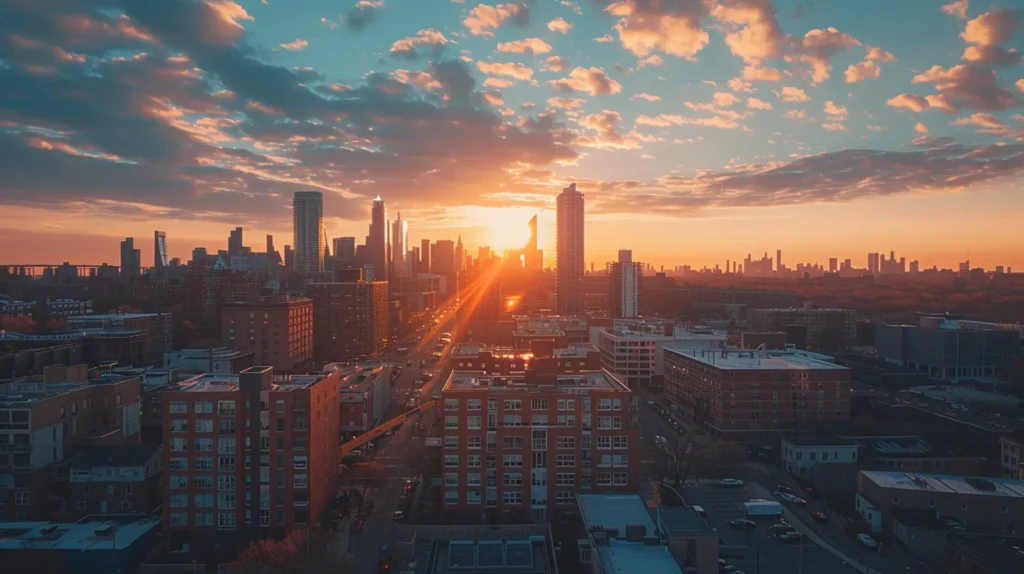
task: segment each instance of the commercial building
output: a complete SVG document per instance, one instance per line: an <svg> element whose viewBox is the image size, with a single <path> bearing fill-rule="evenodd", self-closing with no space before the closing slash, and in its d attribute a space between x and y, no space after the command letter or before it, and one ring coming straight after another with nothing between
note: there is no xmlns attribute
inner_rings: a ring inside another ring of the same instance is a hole
<svg viewBox="0 0 1024 574"><path fill-rule="evenodd" d="M164 393L163 511L162 516L165 539L173 551L188 548L198 560L223 559L252 541L315 523L334 496L337 477L338 375L275 376L270 367L254 367L235 375L207 375Z"/></svg>
<svg viewBox="0 0 1024 574"><path fill-rule="evenodd" d="M0 562L5 572L15 573L32 572L49 573L66 572L85 573L114 572L134 572L154 546L160 542L160 520L133 518L125 521L95 520L91 518L77 523L24 522L0 523L0 532L4 533L0 541Z"/></svg>
<svg viewBox="0 0 1024 574"><path fill-rule="evenodd" d="M413 276L395 279L389 284L390 299L400 301L404 309L414 313L420 313L434 308L443 297L444 285L447 278L441 275L426 273L418 273Z"/></svg>
<svg viewBox="0 0 1024 574"><path fill-rule="evenodd" d="M239 352L254 354L254 365L272 366L280 374L308 372L313 364L313 322L314 308L312 298L268 297L258 302L247 302L231 303L224 306L221 321L222 334L221 343Z"/></svg>
<svg viewBox="0 0 1024 574"><path fill-rule="evenodd" d="M600 353L592 345L572 345L564 349L550 349L542 351L536 347L531 351L524 351L503 347L490 347L471 344L458 344L450 351L447 368L463 371L480 371L487 374L507 375L518 372L524 372L544 360L552 361L558 373L576 373L601 369Z"/></svg>
<svg viewBox="0 0 1024 574"><path fill-rule="evenodd" d="M395 221L391 222L391 271L389 277L392 279L411 276L411 267L406 259L408 248L408 221L402 219L400 211L396 217Z"/></svg>
<svg viewBox="0 0 1024 574"><path fill-rule="evenodd" d="M775 309L749 309L746 313L748 329L753 332L787 332L787 341L801 348L827 352L847 349L854 345L856 338L856 312L852 310L811 308L808 304L801 308Z"/></svg>
<svg viewBox="0 0 1024 574"><path fill-rule="evenodd" d="M253 352L243 352L223 347L183 349L165 353L162 365L167 370L190 374L202 373L225 374L237 373L255 365Z"/></svg>
<svg viewBox="0 0 1024 574"><path fill-rule="evenodd" d="M389 333L388 284L384 281L355 281L327 283L312 283L307 286L307 294L313 301L314 308L313 325L314 330L313 343L314 365L320 365L332 362L360 360L377 356L384 351Z"/></svg>
<svg viewBox="0 0 1024 574"><path fill-rule="evenodd" d="M108 314L74 316L67 319L68 329L74 331L86 329L98 329L128 331L136 330L145 332L146 338L143 349L144 360L158 363L162 362L164 354L173 349L173 330L172 315L168 313L149 313L129 314L114 313Z"/></svg>
<svg viewBox="0 0 1024 574"><path fill-rule="evenodd" d="M640 313L640 292L641 278L643 274L643 264L632 260L632 250L618 250L618 262L611 262L607 264L607 274L609 278L608 303L608 314L613 318L630 318L637 317Z"/></svg>
<svg viewBox="0 0 1024 574"><path fill-rule="evenodd" d="M131 280L140 276L141 272L141 255L140 250L134 247L134 239L129 237L124 240L120 243L120 277L124 280Z"/></svg>
<svg viewBox="0 0 1024 574"><path fill-rule="evenodd" d="M578 191L574 182L560 193L556 201L556 260L556 311L562 315L584 315L584 303L583 280L585 272L584 241L584 195Z"/></svg>
<svg viewBox="0 0 1024 574"><path fill-rule="evenodd" d="M859 474L855 500L855 512L868 524L872 532L892 533L893 513L897 510L918 510L931 512L944 521L950 521L975 533L1007 535L1017 532L1024 509L1024 481L1020 480L937 474L913 474L905 472L863 471Z"/></svg>
<svg viewBox="0 0 1024 574"><path fill-rule="evenodd" d="M54 487L67 501L61 516L73 520L79 520L89 515L100 514L132 514L149 515L161 505L160 480L162 451L157 444L95 447L54 466Z"/></svg>
<svg viewBox="0 0 1024 574"><path fill-rule="evenodd" d="M442 389L443 406L444 510L459 515L486 518L498 512L515 519L538 522L547 520L552 512L574 508L576 492L628 492L636 489L639 473L639 427L637 423L637 404L630 390L610 373L598 371L561 375L552 368L508 376L492 376L481 372L453 371Z"/></svg>
<svg viewBox="0 0 1024 574"><path fill-rule="evenodd" d="M391 400L391 368L379 364L359 365L329 364L324 367L324 373L337 373L340 378L339 389L339 426L342 439L352 438L373 428L382 421Z"/></svg>
<svg viewBox="0 0 1024 574"><path fill-rule="evenodd" d="M294 193L293 202L293 271L299 274L310 275L324 271L324 265L323 206L323 194L318 191L300 191Z"/></svg>
<svg viewBox="0 0 1024 574"><path fill-rule="evenodd" d="M512 334L514 347L521 350L532 350L536 341L553 341L553 348L565 348L571 345L590 344L590 336L587 318L564 316L551 316L547 317L514 317L515 327Z"/></svg>
<svg viewBox="0 0 1024 574"><path fill-rule="evenodd" d="M665 348L686 349L720 349L726 347L727 334L701 328L690 330L677 328L670 321L627 319L615 319L611 327L591 327L591 339L601 352L603 367L619 376L631 388L662 386L654 383L664 374L664 352Z"/></svg>
<svg viewBox="0 0 1024 574"><path fill-rule="evenodd" d="M814 428L818 423L849 420L850 370L830 362L829 357L803 351L769 351L695 350L666 348L665 353L665 386L670 400L686 419L691 421L713 436L739 440L746 437L763 436L765 432L782 432Z"/></svg>
<svg viewBox="0 0 1024 574"><path fill-rule="evenodd" d="M997 328L965 328L965 323L957 321L943 321L934 326L890 325L878 325L876 331L876 347L879 355L888 361L906 367L927 372L931 378L952 379L993 376L1020 354L1020 337L1016 330Z"/></svg>
<svg viewBox="0 0 1024 574"><path fill-rule="evenodd" d="M682 574L681 563L686 565L686 571L698 574L715 574L718 568L717 555L704 559L713 561L714 570L699 567L688 561L678 562L668 546L662 544L662 532L655 523L642 498L636 494L580 494L577 499L579 513L583 522L583 537L577 541L580 561L594 574L626 572L645 572L663 574ZM717 552L717 540L713 547Z"/></svg>
<svg viewBox="0 0 1024 574"><path fill-rule="evenodd" d="M14 301L0 294L0 316L9 317L35 317L37 313L43 312L50 317L57 318L91 314L93 303L91 299L82 300L68 299L46 299L42 301Z"/></svg>
<svg viewBox="0 0 1024 574"><path fill-rule="evenodd" d="M1024 441L1024 437L1019 434L1013 434L1000 437L1000 473L1002 478L1019 479L1024 479Z"/></svg>
<svg viewBox="0 0 1024 574"><path fill-rule="evenodd" d="M365 242L369 265L372 269L372 281L385 281L389 280L388 271L388 222L386 205L382 198L378 195L373 201L372 205L369 232Z"/></svg>
<svg viewBox="0 0 1024 574"><path fill-rule="evenodd" d="M839 464L857 464L860 446L857 441L838 436L794 435L783 438L781 442L782 454L782 469L795 476L805 477L815 475L818 465Z"/></svg>
<svg viewBox="0 0 1024 574"><path fill-rule="evenodd" d="M89 378L83 366L75 369L48 367L45 382L38 380L15 382L0 386L0 518L7 520L44 520L50 518L51 513L66 509L67 500L52 488L54 477L53 466L71 456L76 450L96 446L108 446L138 443L140 427L140 393L138 377L111 375Z"/></svg>

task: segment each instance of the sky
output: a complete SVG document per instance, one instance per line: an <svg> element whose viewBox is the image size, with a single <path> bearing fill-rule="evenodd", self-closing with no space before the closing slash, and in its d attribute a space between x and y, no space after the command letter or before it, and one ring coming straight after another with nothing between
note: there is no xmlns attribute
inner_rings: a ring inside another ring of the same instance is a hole
<svg viewBox="0 0 1024 574"><path fill-rule="evenodd" d="M1024 9L1016 2L856 0L357 0L7 0L0 10L0 263L117 263L119 239L133 235L149 262L154 229L167 232L171 255L187 259L194 246L225 249L230 228L244 226L247 243L260 251L267 232L280 249L291 241L291 200L294 190L323 190L327 234L365 238L374 195L409 222L410 243L461 236L472 253L481 244L500 249L522 244L530 217L540 214L540 241L554 264L554 200L560 189L573 182L586 196L586 259L600 266L622 247L655 266L710 265L783 249L785 263L849 258L864 267L867 251L894 251L925 266L953 267L968 256L975 265L1024 267L1021 180L1024 163Z"/></svg>

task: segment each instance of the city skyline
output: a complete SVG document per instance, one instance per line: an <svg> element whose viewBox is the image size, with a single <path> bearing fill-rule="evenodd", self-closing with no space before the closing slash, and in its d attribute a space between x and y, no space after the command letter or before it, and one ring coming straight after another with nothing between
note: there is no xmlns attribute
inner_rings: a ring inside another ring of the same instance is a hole
<svg viewBox="0 0 1024 574"><path fill-rule="evenodd" d="M115 250L97 245L102 237L148 236L156 228L167 232L172 256L185 257L190 245L209 245L232 225L287 238L291 192L312 188L325 194L326 235L363 237L367 202L379 193L416 225L409 239L463 236L467 245L489 245L498 250L522 245L518 222L540 212L541 248L554 245L554 196L570 182L589 195L587 261L614 261L616 237L629 233L631 248L653 265L674 265L681 249L694 265L714 264L767 238L802 261L860 252L866 238L951 268L969 250L980 265L1024 267L1023 232L1014 215L1024 208L1019 186L1024 80L1014 66L1024 46L1014 5L939 1L894 4L871 0L853 11L847 3L752 0L671 4L631 0L529 5L439 3L437 9L375 0L338 11L313 4L297 12L278 4L173 1L116 14L95 4L82 5L80 16L108 32L86 40L64 32L74 19L62 6L43 14L29 5L2 9L11 31L0 78L12 91L0 102L4 173L15 174L0 185L0 202L8 216L0 229L0 251L53 261L56 243L73 244L74 260L112 260ZM53 26L19 28L40 18ZM358 54L339 64L332 54Z"/></svg>

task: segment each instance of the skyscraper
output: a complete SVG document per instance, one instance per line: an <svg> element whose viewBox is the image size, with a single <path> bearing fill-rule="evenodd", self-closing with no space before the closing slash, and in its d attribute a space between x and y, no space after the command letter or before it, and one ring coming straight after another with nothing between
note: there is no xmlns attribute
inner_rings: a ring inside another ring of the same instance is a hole
<svg viewBox="0 0 1024 574"><path fill-rule="evenodd" d="M432 255L431 268L433 273L442 274L449 274L454 272L455 268L455 244L450 240L441 240L434 243L431 249Z"/></svg>
<svg viewBox="0 0 1024 574"><path fill-rule="evenodd" d="M242 253L243 249L243 227L237 227L232 231L230 232L228 250L228 255L234 255Z"/></svg>
<svg viewBox="0 0 1024 574"><path fill-rule="evenodd" d="M574 182L557 197L556 210L557 214L556 237L557 259L556 282L556 305L558 313L562 315L582 315L584 311L583 279L585 272L584 247L584 195L577 191Z"/></svg>
<svg viewBox="0 0 1024 574"><path fill-rule="evenodd" d="M355 237L337 237L333 239L333 250L335 259L344 264L350 264L354 263L356 254L356 242Z"/></svg>
<svg viewBox="0 0 1024 574"><path fill-rule="evenodd" d="M134 248L134 239L129 237L120 243L120 274L123 279L132 279L138 277L141 271L141 255L140 250Z"/></svg>
<svg viewBox="0 0 1024 574"><path fill-rule="evenodd" d="M430 254L431 250L429 239L421 239L420 258L420 272L425 273L431 273L431 258Z"/></svg>
<svg viewBox="0 0 1024 574"><path fill-rule="evenodd" d="M639 316L639 296L640 278L643 273L643 264L632 262L632 250L618 250L618 261L607 264L609 279L609 313L612 318L632 318Z"/></svg>
<svg viewBox="0 0 1024 574"><path fill-rule="evenodd" d="M460 234L457 241L455 249L454 260L455 265L454 270L456 272L461 272L465 266L465 253Z"/></svg>
<svg viewBox="0 0 1024 574"><path fill-rule="evenodd" d="M529 226L530 236L523 250L523 260L524 268L530 271L543 271L543 250L538 250L538 217L536 214L529 222Z"/></svg>
<svg viewBox="0 0 1024 574"><path fill-rule="evenodd" d="M391 277L396 279L410 276L406 259L408 248L408 222L402 219L400 211L396 219L392 224L391 235L391 252L392 262Z"/></svg>
<svg viewBox="0 0 1024 574"><path fill-rule="evenodd" d="M374 200L372 206L371 221L366 243L370 263L374 269L374 280L387 280L388 246L387 234L388 235L386 206L384 200L378 195Z"/></svg>
<svg viewBox="0 0 1024 574"><path fill-rule="evenodd" d="M323 227L323 194L318 191L300 191L294 193L293 208L293 244L294 272L309 275L324 271L324 244L322 231Z"/></svg>
<svg viewBox="0 0 1024 574"><path fill-rule="evenodd" d="M167 247L166 232L160 231L154 231L154 268L157 280L166 280L169 263L169 260Z"/></svg>

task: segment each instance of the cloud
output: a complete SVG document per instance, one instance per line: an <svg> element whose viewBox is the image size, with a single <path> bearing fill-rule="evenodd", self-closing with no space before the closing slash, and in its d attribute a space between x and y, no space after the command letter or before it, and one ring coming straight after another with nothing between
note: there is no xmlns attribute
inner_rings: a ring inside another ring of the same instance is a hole
<svg viewBox="0 0 1024 574"><path fill-rule="evenodd" d="M752 81L762 81L769 82L780 81L784 78L784 74L778 69L767 67L762 67L755 65L748 65L744 67L742 76L743 80Z"/></svg>
<svg viewBox="0 0 1024 574"><path fill-rule="evenodd" d="M544 60L543 67L543 71L562 72L566 70L570 67L570 62L568 58L561 56L551 56Z"/></svg>
<svg viewBox="0 0 1024 574"><path fill-rule="evenodd" d="M784 86L781 91L774 91L772 92L784 102L800 102L811 101L810 97L803 89L789 86Z"/></svg>
<svg viewBox="0 0 1024 574"><path fill-rule="evenodd" d="M829 79L832 67L831 58L838 53L860 45L859 41L849 34L841 32L835 28L828 28L808 31L803 38L791 38L790 43L790 48L794 54L785 56L787 60L807 63L811 67L812 84L817 84Z"/></svg>
<svg viewBox="0 0 1024 574"><path fill-rule="evenodd" d="M974 64L968 63L946 68L937 65L913 78L912 83L931 83L943 98L948 111L963 108L991 111L1009 109L1021 105L1021 99L1008 90L1000 86L995 73L991 69ZM935 102L929 101L933 107L937 107Z"/></svg>
<svg viewBox="0 0 1024 574"><path fill-rule="evenodd" d="M356 32L362 32L370 24L375 21L377 12L384 6L383 0L360 0L342 16L341 21L349 31ZM326 21L323 17L320 21Z"/></svg>
<svg viewBox="0 0 1024 574"><path fill-rule="evenodd" d="M620 93L622 86L618 82L608 76L603 69L595 67L586 68L576 67L567 77L559 80L554 80L550 82L557 90L566 93L581 91L586 92L593 96Z"/></svg>
<svg viewBox="0 0 1024 574"><path fill-rule="evenodd" d="M956 193L980 185L1020 176L1024 171L1024 144L967 146L933 138L919 140L918 148L905 151L851 149L816 154L788 161L736 166L723 170L702 172L694 176L668 175L649 182L631 181L579 182L580 189L595 199L587 207L595 213L628 211L634 213L691 214L722 207L751 207L829 203L847 203L871 198L928 193Z"/></svg>
<svg viewBox="0 0 1024 574"><path fill-rule="evenodd" d="M974 113L969 116L952 121L951 125L959 126L974 125L982 128L997 129L1002 129L1007 126L1002 120L988 113Z"/></svg>
<svg viewBox="0 0 1024 574"><path fill-rule="evenodd" d="M715 106L724 108L731 107L739 101L732 93L726 92L715 92L712 99Z"/></svg>
<svg viewBox="0 0 1024 574"><path fill-rule="evenodd" d="M833 131L844 131L846 130L845 126L840 123L831 122L833 123L828 123L822 124L822 128L826 130Z"/></svg>
<svg viewBox="0 0 1024 574"><path fill-rule="evenodd" d="M585 100L577 98L566 98L556 97L554 98L549 98L547 101L548 106L563 109L579 109Z"/></svg>
<svg viewBox="0 0 1024 574"><path fill-rule="evenodd" d="M532 69L520 63L491 63L483 61L478 61L477 66L481 72L490 75L509 77L519 80L527 80L532 78L534 73Z"/></svg>
<svg viewBox="0 0 1024 574"><path fill-rule="evenodd" d="M421 29L416 35L400 39L394 42L388 51L391 57L396 59L411 60L418 59L421 55L417 48L420 46L427 46L434 56L439 56L440 52L444 45L448 43L447 38L439 31L432 29Z"/></svg>
<svg viewBox="0 0 1024 574"><path fill-rule="evenodd" d="M961 34L961 38L967 42L973 44L991 46L1002 44L1010 40L1016 32L1020 30L1022 25L1022 15L1020 10L1012 9L1000 9L982 14L966 23L965 31Z"/></svg>
<svg viewBox="0 0 1024 574"><path fill-rule="evenodd" d="M618 18L614 27L618 35L621 46L639 57L659 52L687 59L691 59L709 43L709 36L702 26L702 20L708 13L707 5L703 2L690 0L670 0L665 2L648 0L620 0L609 5L605 10L612 16Z"/></svg>
<svg viewBox="0 0 1024 574"><path fill-rule="evenodd" d="M881 69L874 61L866 60L859 63L850 65L845 71L845 83L855 83L870 78L878 78L881 74Z"/></svg>
<svg viewBox="0 0 1024 574"><path fill-rule="evenodd" d="M920 112L929 109L930 105L928 101L923 97L914 94L904 93L889 99L886 103L891 107L898 108L907 108L916 112Z"/></svg>
<svg viewBox="0 0 1024 574"><path fill-rule="evenodd" d="M485 36L494 36L492 31L508 23L523 27L529 24L530 10L524 2L500 4L494 7L484 4L479 4L470 11L468 15L463 21L463 25L468 28L471 34Z"/></svg>
<svg viewBox="0 0 1024 574"><path fill-rule="evenodd" d="M645 125L655 127L667 127L675 125L687 125L707 127L713 127L721 129L734 129L740 126L735 120L720 116L707 117L701 118L692 118L674 114L662 114L657 116L639 115L635 121L636 125Z"/></svg>
<svg viewBox="0 0 1024 574"><path fill-rule="evenodd" d="M1017 64L1021 61L1021 55L1014 49L1005 49L998 46L976 45L966 47L962 59L966 61L983 65L999 67Z"/></svg>
<svg viewBox="0 0 1024 574"><path fill-rule="evenodd" d="M497 52L517 53L533 55L550 53L552 49L551 45L538 38L527 38L520 40L498 43L497 48Z"/></svg>
<svg viewBox="0 0 1024 574"><path fill-rule="evenodd" d="M631 99L641 99L645 100L649 102L653 102L660 101L662 97L646 93L639 93L632 96Z"/></svg>
<svg viewBox="0 0 1024 574"><path fill-rule="evenodd" d="M1020 92L1024 93L1024 79L1021 79L1016 81L1015 85Z"/></svg>
<svg viewBox="0 0 1024 574"><path fill-rule="evenodd" d="M918 122L915 126L915 131L919 133L928 133L929 130L927 126L923 123Z"/></svg>
<svg viewBox="0 0 1024 574"><path fill-rule="evenodd" d="M952 144L956 141L952 138L947 136L922 136L912 140L911 144L916 147L926 147L937 148Z"/></svg>
<svg viewBox="0 0 1024 574"><path fill-rule="evenodd" d="M599 37L595 38L594 37L594 41L598 43L610 43L615 41L614 37L609 34L605 34Z"/></svg>
<svg viewBox="0 0 1024 574"><path fill-rule="evenodd" d="M656 116L639 115L634 122L638 125L643 125L657 127L667 127L673 125L681 125L683 121L682 116L671 114L663 114Z"/></svg>
<svg viewBox="0 0 1024 574"><path fill-rule="evenodd" d="M410 71L402 69L397 69L390 75L401 83L414 85L418 88L425 90L437 90L443 87L440 81L430 73L419 71Z"/></svg>
<svg viewBox="0 0 1024 574"><path fill-rule="evenodd" d="M308 45L308 41L301 39L297 39L292 42L280 44L279 47L285 50L292 51L297 51L305 49Z"/></svg>
<svg viewBox="0 0 1024 574"><path fill-rule="evenodd" d="M754 64L779 57L784 47L786 39L777 20L774 7L771 0L736 0L732 2L719 4L712 9L711 14L714 18L726 24L725 42L733 54L749 64Z"/></svg>
<svg viewBox="0 0 1024 574"><path fill-rule="evenodd" d="M801 120L806 119L806 112L802 110L789 110L784 113L784 117L790 119Z"/></svg>
<svg viewBox="0 0 1024 574"><path fill-rule="evenodd" d="M483 87L488 88L495 88L502 89L510 87L515 86L515 82L501 78L493 77L489 77L482 83Z"/></svg>
<svg viewBox="0 0 1024 574"><path fill-rule="evenodd" d="M772 110L773 108L772 104L761 100L757 98L748 98L746 102L747 107L751 109L762 110Z"/></svg>
<svg viewBox="0 0 1024 574"><path fill-rule="evenodd" d="M505 100L499 92L493 91L486 91L482 93L483 99L489 104L495 106L502 106L505 104Z"/></svg>
<svg viewBox="0 0 1024 574"><path fill-rule="evenodd" d="M966 19L968 7L968 0L955 0L943 6L939 9L947 14L955 16L960 19Z"/></svg>
<svg viewBox="0 0 1024 574"><path fill-rule="evenodd" d="M550 31L563 34L567 34L572 27L572 24L563 18L557 17L547 23L547 27Z"/></svg>
<svg viewBox="0 0 1024 574"><path fill-rule="evenodd" d="M831 120L840 121L844 121L848 116L848 110L845 106L837 105L831 100L825 102L824 111Z"/></svg>
<svg viewBox="0 0 1024 574"><path fill-rule="evenodd" d="M618 126L622 120L621 115L617 112L603 109L600 113L584 116L578 120L579 125L587 130L596 131L597 135L585 135L577 137L574 141L577 145L606 149L635 149L640 147L638 140L630 134L623 134Z"/></svg>

